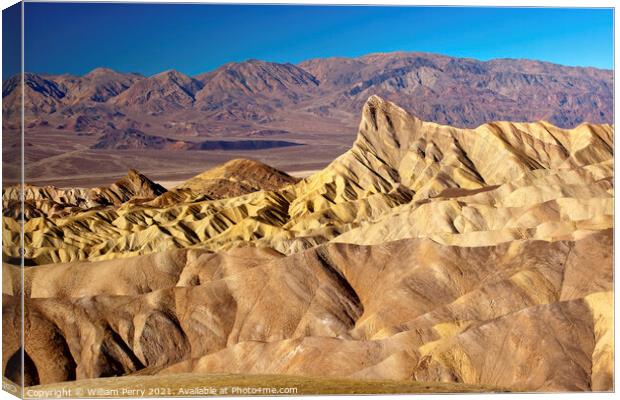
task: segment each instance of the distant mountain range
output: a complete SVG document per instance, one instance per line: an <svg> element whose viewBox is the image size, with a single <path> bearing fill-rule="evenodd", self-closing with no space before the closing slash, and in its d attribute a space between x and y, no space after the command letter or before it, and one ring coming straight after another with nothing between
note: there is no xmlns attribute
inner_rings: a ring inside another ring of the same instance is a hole
<svg viewBox="0 0 620 400"><path fill-rule="evenodd" d="M498 59L486 62L426 53L397 53L369 54L358 58L330 58L309 60L296 65L253 60L226 64L213 71L191 77L174 70L166 71L150 77L98 68L83 76L26 74L25 106L28 126L70 130L83 133L100 134L107 128L162 132L174 135L206 136L216 134L252 132L258 129L279 129L335 133L354 132L357 112L369 96L375 94L396 102L421 119L464 127L475 127L485 122L498 120L525 121L545 120L561 127L573 127L583 122L598 123L613 123L613 71L593 68L570 67L530 60ZM3 109L6 127L10 128L19 110L20 76L14 76L3 82Z"/></svg>

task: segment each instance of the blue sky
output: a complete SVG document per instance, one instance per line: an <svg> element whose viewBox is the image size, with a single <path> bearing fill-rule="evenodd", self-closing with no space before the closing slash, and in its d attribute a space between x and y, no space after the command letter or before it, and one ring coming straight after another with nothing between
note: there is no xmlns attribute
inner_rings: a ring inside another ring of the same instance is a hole
<svg viewBox="0 0 620 400"><path fill-rule="evenodd" d="M41 73L64 73L83 74L101 65L122 71L149 75L172 68L191 75L211 70L227 62L256 58L271 61L296 63L310 58L336 56L358 56L372 52L405 51L423 51L488 60L494 58L528 58L578 66L613 67L613 11L609 9L487 8L337 6L267 6L156 4L60 4L26 3L26 70Z"/></svg>

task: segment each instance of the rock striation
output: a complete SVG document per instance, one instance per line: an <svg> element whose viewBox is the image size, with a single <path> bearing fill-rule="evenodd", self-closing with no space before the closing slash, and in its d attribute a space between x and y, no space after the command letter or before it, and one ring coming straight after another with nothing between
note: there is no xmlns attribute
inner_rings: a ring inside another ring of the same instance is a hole
<svg viewBox="0 0 620 400"><path fill-rule="evenodd" d="M364 107L358 137L351 149L322 170L296 183L275 171L275 186L270 184L266 167L256 168L260 173L252 182L225 172L239 169L251 176L252 166L239 162L214 170L180 185L175 195L166 193L147 202L119 204L97 212L74 213L60 218L32 218L25 225L27 253L31 262L38 264L84 260L98 260L165 250L171 247L199 247L215 251L242 245L270 247L286 255L329 241L363 244L373 244L406 238L429 237L441 243L461 245L490 245L518 239L535 238L549 241L574 238L613 226L613 131L610 125L582 125L572 130L564 130L544 122L532 124L500 122L486 124L474 129L460 129L419 120L392 103L373 96ZM17 257L15 242L5 240L4 254ZM206 182L212 187L185 195L183 189L200 187ZM10 231L17 221L5 218L5 230ZM255 191L264 183L267 190Z"/></svg>
<svg viewBox="0 0 620 400"><path fill-rule="evenodd" d="M459 383L521 391L613 391L613 126L583 124L567 131L546 122L528 123L492 122L473 129L451 127L418 119L393 103L372 95L363 106L358 136L352 147L322 170L300 181L259 162L237 159L195 177L166 192L132 172L124 183L96 192L109 203L83 206L76 199L92 199L85 193L31 187L28 197L75 205L63 213L51 213L34 203L40 215L29 215L24 228L28 269L24 269L24 287L20 289L20 269L10 263L18 257L19 217L8 212L3 218L3 325L6 333L19 324L19 295L25 296L27 379L29 385L133 374L271 374L316 377ZM18 337L4 335L3 370L21 349Z"/></svg>

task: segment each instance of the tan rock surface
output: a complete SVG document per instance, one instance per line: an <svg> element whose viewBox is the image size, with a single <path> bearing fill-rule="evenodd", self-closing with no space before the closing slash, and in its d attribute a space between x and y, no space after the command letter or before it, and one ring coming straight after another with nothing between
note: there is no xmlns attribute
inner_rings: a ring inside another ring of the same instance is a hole
<svg viewBox="0 0 620 400"><path fill-rule="evenodd" d="M298 375L323 378L380 379L443 382L532 391L613 390L613 128L608 125L583 125L567 131L543 122L534 124L492 123L473 129L459 129L421 121L377 97L371 97L364 107L359 135L352 148L324 169L300 181L267 166L240 159L198 176L165 193L91 209L75 208L65 214L30 216L24 230L29 267L24 270L24 283L28 385L138 373L156 375L191 373ZM18 219L4 214L3 323L6 333L19 323L20 269L8 263L17 257ZM17 337L4 335L4 371L20 348Z"/></svg>
<svg viewBox="0 0 620 400"><path fill-rule="evenodd" d="M159 374L186 372L287 374L312 376L456 382L533 390L608 390L613 375L610 309L612 284L611 231L605 231L578 241L520 241L489 247L458 247L442 245L427 239L412 239L371 246L328 244L286 257L273 252L249 248L215 254L194 250L181 250L131 259L43 266L26 269L26 320L29 327L25 348L38 370L50 368L46 356L52 349L65 374L59 378L38 373L41 384L75 377L79 379L130 373L146 367ZM11 322L13 298L5 287L5 326ZM586 264L593 279L584 280L577 271ZM59 338L48 345L49 329ZM5 278L18 270L5 266ZM112 283L105 276L117 277Z"/></svg>
<svg viewBox="0 0 620 400"><path fill-rule="evenodd" d="M26 225L26 246L31 263L40 264L88 259L97 260L165 250L171 247L196 247L218 250L246 244L270 247L287 254L331 240L364 244L371 244L404 238L430 237L442 243L461 245L494 244L521 238L552 240L582 236L590 232L611 227L613 218L613 131L610 125L582 125L572 130L562 130L547 123L519 124L501 122L483 125L475 130L454 128L421 121L391 103L372 96L364 107L359 136L352 148L323 170L293 185L279 187L295 181L281 173L239 161L228 167L222 166L182 184L177 190L149 203L129 203L97 212L88 211L57 218L31 218ZM5 255L15 258L17 248L8 239L3 248ZM10 217L3 220L5 232L16 224ZM241 169L247 176L231 176L229 170ZM222 191L241 196L222 200ZM248 193L262 183L267 190ZM255 178L250 171L260 171Z"/></svg>

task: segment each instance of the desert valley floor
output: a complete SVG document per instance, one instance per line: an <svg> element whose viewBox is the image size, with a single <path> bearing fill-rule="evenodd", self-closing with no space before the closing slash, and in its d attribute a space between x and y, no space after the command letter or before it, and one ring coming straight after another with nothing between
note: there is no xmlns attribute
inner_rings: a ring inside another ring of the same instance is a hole
<svg viewBox="0 0 620 400"><path fill-rule="evenodd" d="M20 329L20 217L24 217L25 385L58 388L65 382L112 385L142 379L150 384L213 376L250 379L255 375L301 385L336 385L334 392L355 393L353 382L367 382L369 392L382 392L381 385L399 385L391 392L486 390L543 391L613 391L613 125L583 124L563 130L547 122L526 123L492 122L473 128L459 128L420 120L394 104L373 95L364 104L354 145L324 166L302 179L257 161L236 158L176 185L160 185L134 169L114 184L93 188L66 188L26 185L23 211L16 186L3 189L3 369L6 379L19 380L13 369L22 346L17 335L6 334Z"/></svg>

